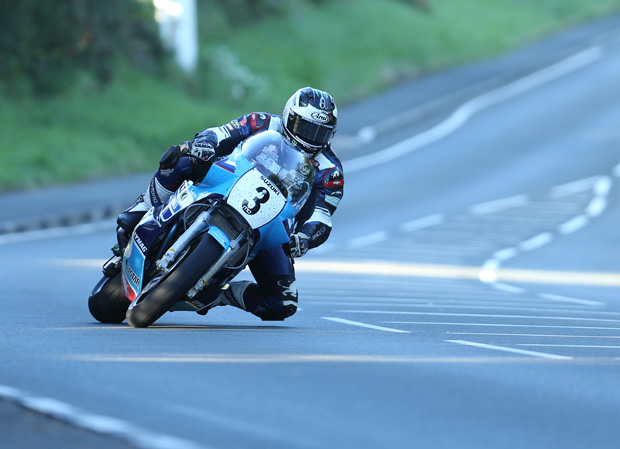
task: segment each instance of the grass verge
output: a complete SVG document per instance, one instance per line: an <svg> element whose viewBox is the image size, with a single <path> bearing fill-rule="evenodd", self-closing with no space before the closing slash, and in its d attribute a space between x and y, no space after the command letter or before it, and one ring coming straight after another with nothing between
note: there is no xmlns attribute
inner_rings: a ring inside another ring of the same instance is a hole
<svg viewBox="0 0 620 449"><path fill-rule="evenodd" d="M146 76L128 69L121 69L112 85L103 93L94 90L86 77L67 93L53 98L0 98L0 191L38 187L153 170L160 155L168 145L192 138L195 132L222 123L252 110L279 112L288 96L299 87L310 85L330 91L340 105L373 94L400 80L413 77L421 73L489 56L526 43L565 26L620 10L620 0L468 0L430 0L430 10L421 10L405 0L339 0L317 4L292 0L293 6L284 14L241 27L232 27L220 21L218 28L202 29L200 67L195 77L187 82ZM212 12L203 8L199 12L203 24Z"/></svg>

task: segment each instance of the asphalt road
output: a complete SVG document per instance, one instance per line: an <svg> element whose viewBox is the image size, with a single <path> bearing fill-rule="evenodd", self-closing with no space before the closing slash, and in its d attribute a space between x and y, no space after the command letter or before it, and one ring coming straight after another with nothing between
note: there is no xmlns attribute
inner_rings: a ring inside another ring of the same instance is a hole
<svg viewBox="0 0 620 449"><path fill-rule="evenodd" d="M620 45L615 35L606 35L543 69L468 97L459 109L445 109L381 134L345 157L346 193L335 220L335 230L328 243L297 263L301 312L283 323L265 323L236 309L217 308L204 317L182 312L167 314L148 330L98 324L88 315L86 300L114 238L110 222L64 229L4 236L0 239L3 307L0 324L0 418L0 447L44 447L277 448L553 448L616 448L620 405L617 381L620 370L620 320L618 240L620 155L618 83L620 76ZM40 412L34 415L15 412L15 405Z"/></svg>

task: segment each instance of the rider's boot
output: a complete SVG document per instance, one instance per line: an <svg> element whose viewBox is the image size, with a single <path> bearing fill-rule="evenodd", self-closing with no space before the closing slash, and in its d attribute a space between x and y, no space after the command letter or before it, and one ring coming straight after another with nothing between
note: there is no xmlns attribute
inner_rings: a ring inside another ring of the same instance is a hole
<svg viewBox="0 0 620 449"><path fill-rule="evenodd" d="M133 231L142 218L154 205L159 206L167 201L173 192L166 189L157 181L156 177L153 177L145 193L141 194L136 200L133 205L120 214L117 219L117 233L118 249L121 254L127 245L130 237Z"/></svg>
<svg viewBox="0 0 620 449"><path fill-rule="evenodd" d="M243 310L247 310L246 305L244 299L244 294L248 287L255 283L248 281L237 281L229 284L228 288L224 289L218 298L220 301L219 305L229 305Z"/></svg>
<svg viewBox="0 0 620 449"><path fill-rule="evenodd" d="M247 288L254 283L247 281L239 281L237 282L233 282L225 286L219 296L208 306L198 311L199 314L204 315L211 309L217 306L222 306L229 305L247 311L244 299L244 294Z"/></svg>

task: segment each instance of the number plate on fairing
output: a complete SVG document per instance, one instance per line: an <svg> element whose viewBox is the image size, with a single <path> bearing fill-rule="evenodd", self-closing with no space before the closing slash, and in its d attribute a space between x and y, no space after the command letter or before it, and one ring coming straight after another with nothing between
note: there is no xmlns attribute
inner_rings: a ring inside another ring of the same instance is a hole
<svg viewBox="0 0 620 449"><path fill-rule="evenodd" d="M286 198L273 183L256 169L252 169L242 176L232 188L227 200L227 203L241 213L242 215L254 229L260 228L271 221L278 216L286 204Z"/></svg>

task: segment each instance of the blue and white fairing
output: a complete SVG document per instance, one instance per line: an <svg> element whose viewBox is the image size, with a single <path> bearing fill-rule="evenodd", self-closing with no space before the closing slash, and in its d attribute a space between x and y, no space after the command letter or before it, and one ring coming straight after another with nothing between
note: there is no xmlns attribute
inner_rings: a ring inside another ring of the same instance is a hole
<svg viewBox="0 0 620 449"><path fill-rule="evenodd" d="M266 131L252 136L243 142L228 156L215 161L202 182L197 185L186 181L161 208L150 210L139 223L125 252L123 260L123 284L126 296L131 300L138 296L143 287L144 265L148 249L163 230L191 205L206 199L221 199L238 212L254 231L255 243L250 252L250 258L261 250L282 245L288 242L295 217L310 195L314 174L314 169L308 158L293 148L281 134L275 131ZM207 224L207 230L226 250L231 242L225 232L214 225Z"/></svg>

